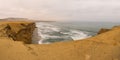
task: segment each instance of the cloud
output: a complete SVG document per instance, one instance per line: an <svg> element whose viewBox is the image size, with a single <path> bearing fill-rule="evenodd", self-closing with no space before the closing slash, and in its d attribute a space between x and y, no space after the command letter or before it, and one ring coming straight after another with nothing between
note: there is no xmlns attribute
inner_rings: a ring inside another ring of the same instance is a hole
<svg viewBox="0 0 120 60"><path fill-rule="evenodd" d="M62 20L67 21L72 20L81 21L79 20L94 21L110 21L114 20L118 21L119 20L120 12L120 1L118 0L0 0L0 11L1 17L22 17L34 19L51 20L60 20L58 21Z"/></svg>

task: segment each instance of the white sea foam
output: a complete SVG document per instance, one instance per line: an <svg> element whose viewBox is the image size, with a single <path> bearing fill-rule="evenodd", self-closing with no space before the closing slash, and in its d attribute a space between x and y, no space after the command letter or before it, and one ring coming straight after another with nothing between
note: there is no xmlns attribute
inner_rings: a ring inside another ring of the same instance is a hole
<svg viewBox="0 0 120 60"><path fill-rule="evenodd" d="M75 30L71 30L71 33L70 34L73 39L73 40L77 40L84 39L92 36L88 36L90 35L83 33L85 32Z"/></svg>
<svg viewBox="0 0 120 60"><path fill-rule="evenodd" d="M51 40L55 42L54 40L62 41L69 40L78 40L90 37L92 36L90 36L86 33L84 32L86 31L81 31L73 29L68 29L66 28L67 31L63 31L65 30L61 29L65 27L62 27L62 28L58 26L56 25L51 25L53 24L39 22L39 24L37 21L36 25L37 29L37 34L38 32L37 36L33 36L36 37L40 37L39 42L37 39L36 41L40 44L48 44L52 43ZM62 39L64 40L61 40Z"/></svg>

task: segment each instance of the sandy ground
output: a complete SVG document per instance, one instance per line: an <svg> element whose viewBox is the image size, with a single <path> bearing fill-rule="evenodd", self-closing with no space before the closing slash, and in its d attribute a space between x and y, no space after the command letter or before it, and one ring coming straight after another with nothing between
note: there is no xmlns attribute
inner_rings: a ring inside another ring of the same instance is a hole
<svg viewBox="0 0 120 60"><path fill-rule="evenodd" d="M92 37L90 38L77 41L62 42L50 44L45 45L43 44L44 45L32 44L25 44L19 41L13 41L12 39L3 37L0 38L0 60L120 60L120 28L115 28L107 32L101 34L94 37Z"/></svg>

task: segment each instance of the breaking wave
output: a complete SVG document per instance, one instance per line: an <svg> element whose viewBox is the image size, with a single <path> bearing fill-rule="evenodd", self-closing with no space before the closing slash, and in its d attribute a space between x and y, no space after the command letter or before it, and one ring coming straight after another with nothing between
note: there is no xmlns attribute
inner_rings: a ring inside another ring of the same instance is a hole
<svg viewBox="0 0 120 60"><path fill-rule="evenodd" d="M91 34L92 32L83 31L75 29L72 29L61 26L63 27L61 27L57 25L47 23L41 22L37 22L36 25L37 29L36 27L34 34L33 35L33 43L44 44L48 44L56 42L70 41L74 40L78 40L90 37L93 36Z"/></svg>

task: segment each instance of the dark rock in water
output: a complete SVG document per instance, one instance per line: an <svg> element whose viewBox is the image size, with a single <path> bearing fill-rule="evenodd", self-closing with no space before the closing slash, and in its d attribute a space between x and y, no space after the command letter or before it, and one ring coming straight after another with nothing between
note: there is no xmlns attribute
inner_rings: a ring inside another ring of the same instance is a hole
<svg viewBox="0 0 120 60"><path fill-rule="evenodd" d="M33 31L35 27L35 23L29 22L0 22L0 37L4 37L11 38L15 41L23 41L25 43L31 43L32 41L32 37Z"/></svg>
<svg viewBox="0 0 120 60"><path fill-rule="evenodd" d="M104 33L110 30L111 29L107 29L103 28L97 33L99 34Z"/></svg>

